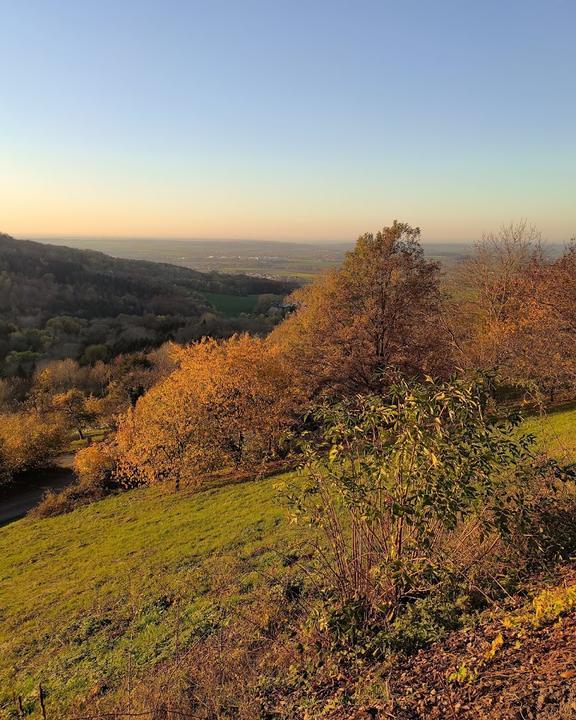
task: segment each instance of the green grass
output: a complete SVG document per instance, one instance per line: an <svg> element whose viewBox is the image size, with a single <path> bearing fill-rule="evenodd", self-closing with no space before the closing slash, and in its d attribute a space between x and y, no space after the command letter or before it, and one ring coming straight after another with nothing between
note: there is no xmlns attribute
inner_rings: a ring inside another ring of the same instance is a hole
<svg viewBox="0 0 576 720"><path fill-rule="evenodd" d="M73 698L83 696L103 680L113 688L130 666L137 672L173 654L178 621L180 643L186 643L214 621L220 600L228 604L245 600L263 581L262 569L277 570L279 552L285 552L300 539L294 527L286 522L286 512L278 498L277 477L198 493L174 493L158 487L137 490L105 500L63 516L32 522L24 519L0 530L0 713L14 709L13 696L34 697L39 681L48 689L48 707L64 709ZM213 582L227 567L230 573L225 601L214 592Z"/></svg>
<svg viewBox="0 0 576 720"><path fill-rule="evenodd" d="M546 451L560 460L571 462L576 460L576 407L570 407L557 410L541 416L534 416L527 419L523 425L523 429L537 436L539 445Z"/></svg>
<svg viewBox="0 0 576 720"><path fill-rule="evenodd" d="M250 314L254 313L260 297L259 295L250 295L242 296L204 292L203 295L213 306L217 311L229 317L237 316L242 313Z"/></svg>

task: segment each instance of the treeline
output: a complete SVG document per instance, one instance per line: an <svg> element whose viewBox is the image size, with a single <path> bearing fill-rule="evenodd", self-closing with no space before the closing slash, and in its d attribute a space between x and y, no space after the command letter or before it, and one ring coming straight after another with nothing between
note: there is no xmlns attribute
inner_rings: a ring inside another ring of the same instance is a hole
<svg viewBox="0 0 576 720"><path fill-rule="evenodd" d="M379 232L362 236L340 269L321 275L314 284L295 290L290 300L298 309L263 339L244 334L224 341L204 340L177 348L173 355L176 367L118 419L118 432L104 452L116 462L105 466L121 482L143 481L197 482L203 473L222 467L254 466L282 456L289 450L289 438L305 430L309 411L325 399L347 397L372 391L385 396L388 388L400 379L447 378L489 372L495 398L531 403L573 396L576 386L576 336L574 328L576 281L576 252L570 247L553 263L543 255L536 233L524 224L507 227L498 234L485 237L451 280L456 290L449 296L439 263L426 259L419 241L420 231L400 222Z"/></svg>
<svg viewBox="0 0 576 720"><path fill-rule="evenodd" d="M380 232L362 236L339 270L327 272L310 285L296 290L289 300L298 309L264 338L242 333L227 340L203 340L172 348L166 370L138 384L141 388L131 402L125 394L124 405L113 402L100 419L118 431L105 445L107 482L115 475L118 484L170 480L177 487L182 482L197 482L204 472L224 467L253 466L284 456L290 449L290 439L306 430L310 410L325 400L372 392L386 397L387 389L400 379L467 377L479 371L489 375L495 399L534 404L573 398L576 388L576 251L570 245L559 259L550 261L542 250L538 233L523 223L509 226L480 240L473 254L446 279L439 264L424 257L419 230L397 222ZM82 387L83 403L114 396L114 382L105 391ZM24 402L31 402L41 376L38 372ZM198 328L193 340L213 334ZM4 387L5 396L17 386Z"/></svg>
<svg viewBox="0 0 576 720"><path fill-rule="evenodd" d="M203 293L223 293L231 295L284 295L292 290L294 286L262 278L205 273L165 264L111 258L102 253L18 240L0 234L0 377L29 377L42 360L74 358L84 365L112 358L118 354L148 349L169 340L188 342L209 334L223 338L240 331L267 333L273 324L271 316L233 319L219 317Z"/></svg>

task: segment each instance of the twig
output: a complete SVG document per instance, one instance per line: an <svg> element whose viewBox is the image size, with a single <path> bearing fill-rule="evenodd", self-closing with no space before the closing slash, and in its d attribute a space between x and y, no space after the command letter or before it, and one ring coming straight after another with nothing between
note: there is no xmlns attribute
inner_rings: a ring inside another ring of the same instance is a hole
<svg viewBox="0 0 576 720"><path fill-rule="evenodd" d="M45 694L43 688L41 684L39 684L39 697L41 708L43 720L46 720L47 716L46 714L45 701Z"/></svg>

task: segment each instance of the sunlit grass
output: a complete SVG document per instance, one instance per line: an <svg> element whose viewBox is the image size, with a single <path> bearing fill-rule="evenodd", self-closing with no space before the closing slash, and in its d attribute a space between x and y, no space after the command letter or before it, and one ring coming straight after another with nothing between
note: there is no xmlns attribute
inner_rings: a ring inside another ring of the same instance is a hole
<svg viewBox="0 0 576 720"><path fill-rule="evenodd" d="M570 462L576 461L576 408L558 410L545 414L528 418L523 425L524 431L533 433L537 436L539 446L548 453L556 457L561 461Z"/></svg>
<svg viewBox="0 0 576 720"><path fill-rule="evenodd" d="M175 625L178 617L180 643L191 639L211 618L219 601L211 582L226 566L232 567L233 584L243 587L242 578L250 574L250 590L255 593L253 574L278 563L278 552L286 552L298 538L278 498L277 477L193 494L184 491L179 494L157 487L132 491L80 509L68 515L37 521L18 521L0 531L0 708L11 709L14 695L33 695L40 681L44 684L53 707L89 690L103 680L112 687L126 671L128 661L136 671L168 657L174 651Z"/></svg>

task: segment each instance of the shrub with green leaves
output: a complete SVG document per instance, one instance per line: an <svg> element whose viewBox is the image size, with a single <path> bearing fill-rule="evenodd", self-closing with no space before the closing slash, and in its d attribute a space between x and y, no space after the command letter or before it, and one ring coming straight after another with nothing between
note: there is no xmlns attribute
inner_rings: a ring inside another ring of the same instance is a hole
<svg viewBox="0 0 576 720"><path fill-rule="evenodd" d="M439 582L465 576L479 557L505 538L523 512L523 490L538 471L531 449L535 437L518 433L519 415L497 418L487 414L487 394L482 384L460 381L437 383L428 378L425 383L400 382L392 387L386 398L375 395L359 396L320 408L315 418L321 430L305 439L304 490L293 495L295 513L323 530L324 542L317 545L321 582L340 608L348 607L356 625L378 617L385 625L393 621L402 605L424 596Z"/></svg>

